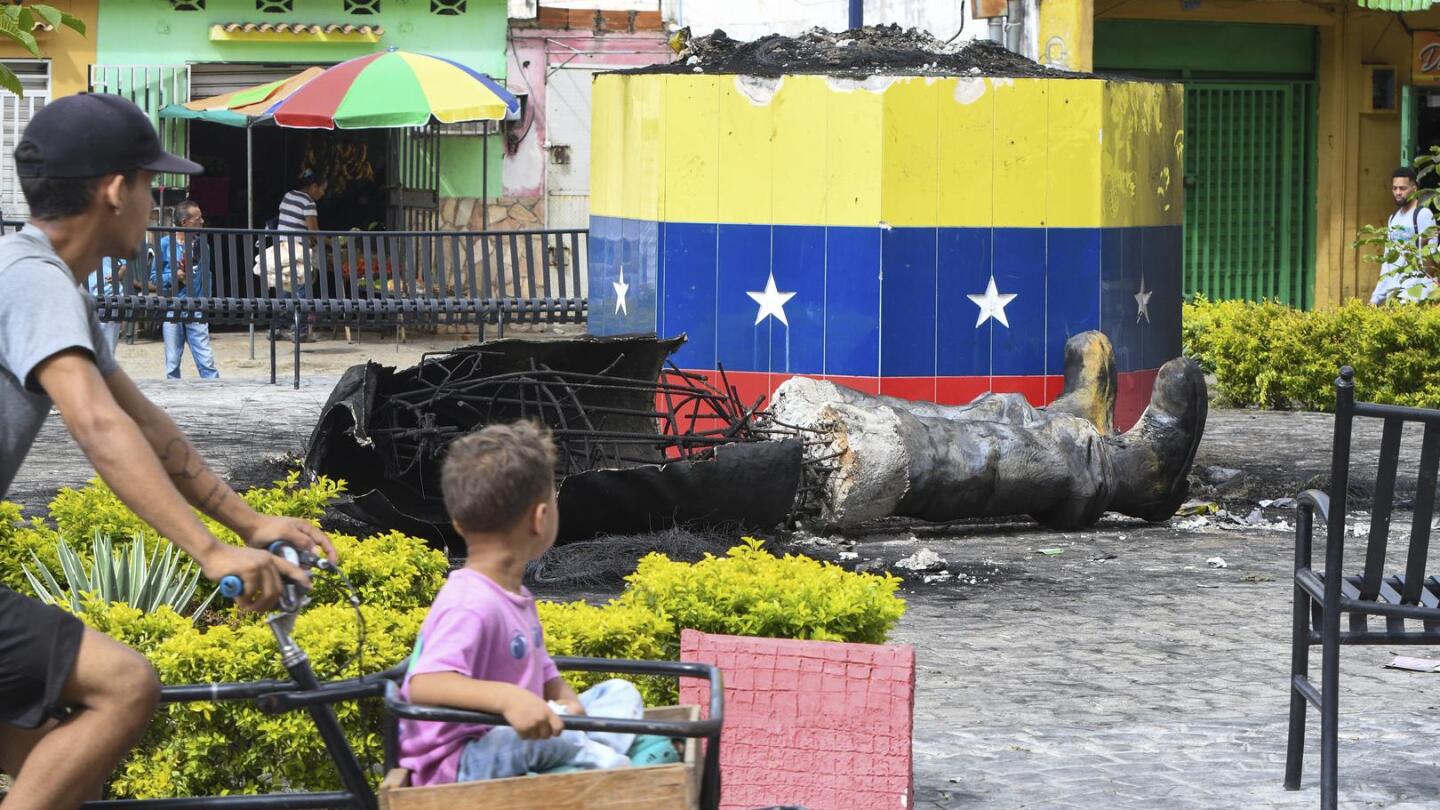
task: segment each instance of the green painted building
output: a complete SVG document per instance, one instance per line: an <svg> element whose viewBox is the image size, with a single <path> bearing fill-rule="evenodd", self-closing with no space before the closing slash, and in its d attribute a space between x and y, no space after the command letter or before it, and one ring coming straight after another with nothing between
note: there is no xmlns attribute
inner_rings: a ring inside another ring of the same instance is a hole
<svg viewBox="0 0 1440 810"><path fill-rule="evenodd" d="M171 145L206 165L208 174L186 190L206 205L211 224L244 225L245 131L215 124L161 121L157 112L167 104L211 96L292 75L312 65L329 65L390 47L452 58L505 82L507 15L505 0L102 0L96 29L97 54L90 78L91 88L126 95L151 112ZM476 125L460 126L429 135L419 133L298 131L263 127L254 129L256 225L275 215L273 209L302 166L323 165L332 170L332 198L322 202L322 228L424 225L426 218L394 217L398 206L415 206L419 190L420 207L438 208L440 198L496 197L501 186L501 137L481 138Z"/></svg>

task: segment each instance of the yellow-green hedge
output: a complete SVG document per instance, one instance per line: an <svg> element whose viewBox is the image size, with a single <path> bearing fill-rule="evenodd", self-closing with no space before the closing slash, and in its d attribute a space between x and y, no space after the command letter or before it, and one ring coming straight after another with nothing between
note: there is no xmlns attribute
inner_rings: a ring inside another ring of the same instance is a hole
<svg viewBox="0 0 1440 810"><path fill-rule="evenodd" d="M1281 409L1334 410L1334 381L1342 364L1355 367L1357 398L1366 401L1421 407L1440 407L1440 307L1409 305L1370 306L1357 300L1338 308L1305 312L1278 303L1214 302L1199 300L1184 307L1183 334L1186 354L1215 374L1217 393L1227 405Z"/></svg>
<svg viewBox="0 0 1440 810"><path fill-rule="evenodd" d="M654 553L643 560L620 597L603 605L542 602L538 606L551 655L646 659L674 658L678 652L680 627L715 633L880 642L904 611L894 576L851 573L807 558L769 555L758 541L748 539L725 556L687 565ZM338 781L307 714L264 715L247 703L197 703L165 706L133 754L118 768L109 789L118 798L338 789ZM444 555L417 539L393 532L363 539L332 534L344 568L362 597L366 628L363 665L357 655L357 623L336 581L318 576L312 606L298 618L296 636L322 679L338 679L386 668L405 659L449 565ZM258 616L219 611L198 625L165 608L144 615L130 606L91 602L81 614L86 623L138 649L154 664L163 682L172 684L285 678L271 633ZM64 491L51 503L50 516L66 536L85 537L98 530L124 535L137 531L160 542L104 485L94 482L82 489ZM0 582L29 594L19 568L32 550L53 565L57 530L40 521L21 522L17 506L0 501ZM326 481L303 487L293 477L245 496L265 512L315 519L344 485ZM335 711L363 762L379 763L382 715L378 700L337 704ZM637 678L650 705L670 703L677 697L674 679ZM576 673L567 677L582 690L604 675Z"/></svg>

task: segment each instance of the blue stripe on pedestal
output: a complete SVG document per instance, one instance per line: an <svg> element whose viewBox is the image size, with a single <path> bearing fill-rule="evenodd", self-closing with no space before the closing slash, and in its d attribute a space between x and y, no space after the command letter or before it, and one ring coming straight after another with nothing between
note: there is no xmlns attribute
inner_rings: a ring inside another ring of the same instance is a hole
<svg viewBox="0 0 1440 810"><path fill-rule="evenodd" d="M592 216L588 248L588 264L590 291L589 328L594 335L609 335L657 332L657 294L659 275L659 223ZM619 295L614 285L622 279L627 287L624 309L617 308Z"/></svg>
<svg viewBox="0 0 1440 810"><path fill-rule="evenodd" d="M993 238L991 229L948 229L940 229L938 241L937 302L937 375L942 376L989 376L991 372L991 351L993 323L988 322L977 328L978 307L966 296L985 291L992 270Z"/></svg>
<svg viewBox="0 0 1440 810"><path fill-rule="evenodd" d="M664 223L665 236L663 257L664 279L661 307L662 337L670 337L685 333L689 339L673 358L679 367L707 370L716 368L717 342L716 314L717 310L716 271L718 226L713 224Z"/></svg>
<svg viewBox="0 0 1440 810"><path fill-rule="evenodd" d="M778 373L818 375L824 373L826 249L825 244L825 228L818 226L775 227L772 233L772 269L778 291L795 293L784 307L789 326L780 323L774 317L768 318L771 341L769 370ZM765 285L763 278L759 285L748 289L763 290Z"/></svg>
<svg viewBox="0 0 1440 810"><path fill-rule="evenodd" d="M1101 232L1096 229L1050 229L1047 239L1046 307L1046 370L1051 375L1063 374L1065 342L1074 334L1099 328L1101 321Z"/></svg>
<svg viewBox="0 0 1440 810"><path fill-rule="evenodd" d="M825 355L824 374L845 376L876 377L880 372L881 230L873 228L831 227L826 229L825 259L826 267L824 308L825 328Z"/></svg>
<svg viewBox="0 0 1440 810"><path fill-rule="evenodd" d="M1149 322L1142 325L1142 341L1141 368L1157 368L1182 353L1181 331L1183 296L1183 278L1180 272L1146 272L1145 280L1151 292L1148 306ZM1146 257L1147 267L1178 268L1183 267L1183 226L1172 226L1140 229L1144 235L1142 254Z"/></svg>
<svg viewBox="0 0 1440 810"><path fill-rule="evenodd" d="M931 377L936 375L936 330L937 228L891 228L882 233L881 320L881 377Z"/></svg>
<svg viewBox="0 0 1440 810"><path fill-rule="evenodd" d="M998 293L1016 295L1004 309L1009 327L992 319L992 376L1017 376L1045 374L1046 254L1046 230L998 228L993 230L994 249L993 271Z"/></svg>
<svg viewBox="0 0 1440 810"><path fill-rule="evenodd" d="M592 334L605 335L653 331L690 336L675 361L686 368L859 377L942 377L1035 376L1063 373L1063 346L1070 335L1098 327L1112 339L1120 372L1151 369L1178 355L1181 308L1181 230L1178 226L1098 229L881 228L642 222L593 216L589 252ZM979 306L968 297L983 295L993 274L998 294L1016 296L1004 307L1009 327L993 318L976 327ZM794 294L783 304L789 327L772 316L755 323L759 305L747 293L764 291L773 271L777 292ZM628 288L625 312L615 312L615 285L623 271ZM1137 318L1142 275L1150 320Z"/></svg>

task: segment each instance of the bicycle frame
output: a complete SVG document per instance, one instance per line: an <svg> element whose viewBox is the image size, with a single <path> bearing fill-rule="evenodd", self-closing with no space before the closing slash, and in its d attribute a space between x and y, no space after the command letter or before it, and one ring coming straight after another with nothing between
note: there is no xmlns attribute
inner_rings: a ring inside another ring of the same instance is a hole
<svg viewBox="0 0 1440 810"><path fill-rule="evenodd" d="M276 638L290 681L266 680L252 682L179 685L162 688L162 704L254 700L263 712L274 714L303 709L312 717L345 789L341 791L153 799L100 800L84 803L84 810L296 810L319 808L342 810L378 810L378 799L329 704L383 695L388 715L384 738L386 771L395 765L395 718L506 726L503 716L405 703L397 695L406 667L405 663L384 672L321 684L315 674L307 654L292 639L296 613L279 611L266 620ZM562 670L704 678L710 685L709 718L697 721L661 721L563 716L566 730L613 732L702 739L706 740L700 798L702 810L718 810L720 791L720 738L723 721L723 688L720 670L712 665L667 661L631 661L557 656L554 663Z"/></svg>

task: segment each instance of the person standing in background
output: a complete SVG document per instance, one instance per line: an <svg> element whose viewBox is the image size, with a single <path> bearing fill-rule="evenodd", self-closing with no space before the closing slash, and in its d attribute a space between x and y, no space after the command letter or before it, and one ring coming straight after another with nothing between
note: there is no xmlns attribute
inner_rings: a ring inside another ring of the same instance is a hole
<svg viewBox="0 0 1440 810"><path fill-rule="evenodd" d="M1391 192L1397 208L1387 222L1388 248L1397 249L1399 254L1396 260L1382 264L1379 281L1369 301L1373 305L1380 305L1389 300L1412 303L1428 299L1436 292L1436 282L1427 272L1412 276L1405 267L1420 249L1424 235L1431 232L1436 223L1434 213L1415 198L1417 188L1417 172L1411 167L1400 167L1391 174Z"/></svg>
<svg viewBox="0 0 1440 810"><path fill-rule="evenodd" d="M308 168L300 176L297 187L283 197L278 211L277 230L282 234L313 232L319 230L317 202L327 193L328 180ZM273 271L276 275L272 285L282 297L304 299L309 297L311 278L306 257L308 238L280 236L274 254ZM313 339L309 336L308 317L302 317L299 322L299 340L307 342Z"/></svg>
<svg viewBox="0 0 1440 810"><path fill-rule="evenodd" d="M325 196L328 188L328 181L311 170L305 170L300 176L297 187L289 192L283 197L279 208L277 229L281 231L319 231L317 202Z"/></svg>
<svg viewBox="0 0 1440 810"><path fill-rule="evenodd" d="M158 294L181 298L207 297L209 293L208 257L203 249L203 241L182 232L174 232L160 239L159 250L153 264L152 281ZM179 379L181 360L185 347L189 346L198 373L202 379L216 379L220 376L215 364L208 325L196 315L188 316L182 314L180 320L171 320L173 313L168 313L162 328L167 379ZM174 223L181 228L198 228L204 225L203 213L198 204L188 199L175 206Z"/></svg>

